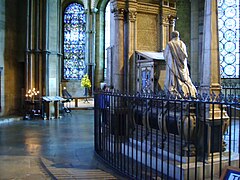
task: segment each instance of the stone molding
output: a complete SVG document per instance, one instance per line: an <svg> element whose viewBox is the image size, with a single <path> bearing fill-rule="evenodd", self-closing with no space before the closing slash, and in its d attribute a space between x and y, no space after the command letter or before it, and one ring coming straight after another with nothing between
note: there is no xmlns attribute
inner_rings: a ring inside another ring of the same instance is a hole
<svg viewBox="0 0 240 180"><path fill-rule="evenodd" d="M157 4L155 5L147 3L138 3L137 6L137 12L145 13L154 14L159 14L159 5Z"/></svg>
<svg viewBox="0 0 240 180"><path fill-rule="evenodd" d="M114 8L112 12L114 13L114 16L115 20L124 20L124 16L125 10L124 8L117 8L119 9Z"/></svg>

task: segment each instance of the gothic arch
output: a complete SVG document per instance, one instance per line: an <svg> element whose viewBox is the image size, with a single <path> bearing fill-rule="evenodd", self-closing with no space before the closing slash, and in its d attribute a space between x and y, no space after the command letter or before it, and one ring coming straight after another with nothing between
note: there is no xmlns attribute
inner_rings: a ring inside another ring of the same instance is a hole
<svg viewBox="0 0 240 180"><path fill-rule="evenodd" d="M84 1L80 0L66 0L62 2L62 13L68 5L72 3L78 3L84 6L85 10L87 6L87 5Z"/></svg>

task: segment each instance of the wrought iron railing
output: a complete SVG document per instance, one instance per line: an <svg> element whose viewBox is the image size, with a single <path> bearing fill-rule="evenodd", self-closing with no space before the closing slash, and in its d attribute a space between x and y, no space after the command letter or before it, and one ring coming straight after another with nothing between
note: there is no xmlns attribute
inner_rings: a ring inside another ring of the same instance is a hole
<svg viewBox="0 0 240 180"><path fill-rule="evenodd" d="M240 151L239 144L240 135L239 133L240 125L239 121L240 111L240 99L236 96L210 96L204 95L194 99L189 98L185 99L177 99L173 97L162 95L151 95L147 94L143 95L133 95L114 93L107 93L99 92L94 95L95 109L95 151L101 158L113 168L132 179L212 179L219 178L222 174L223 170L228 166L240 167L240 160L239 155Z"/></svg>

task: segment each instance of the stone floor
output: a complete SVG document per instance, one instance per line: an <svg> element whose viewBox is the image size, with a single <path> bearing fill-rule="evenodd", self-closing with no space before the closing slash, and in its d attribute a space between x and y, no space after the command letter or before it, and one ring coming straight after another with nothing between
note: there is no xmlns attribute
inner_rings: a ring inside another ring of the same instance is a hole
<svg viewBox="0 0 240 180"><path fill-rule="evenodd" d="M113 172L95 157L94 150L94 136L93 132L94 118L94 114L93 110L74 110L71 114L67 114L59 119L43 120L39 119L31 120L21 120L15 117L16 121L12 118L5 120L6 121L1 120L0 127L0 179L80 179L124 179Z"/></svg>

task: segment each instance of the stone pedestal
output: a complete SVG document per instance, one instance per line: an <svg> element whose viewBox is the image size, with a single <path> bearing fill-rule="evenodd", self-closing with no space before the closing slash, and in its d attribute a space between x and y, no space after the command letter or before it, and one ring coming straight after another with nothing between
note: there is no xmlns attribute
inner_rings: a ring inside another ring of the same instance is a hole
<svg viewBox="0 0 240 180"><path fill-rule="evenodd" d="M229 164L229 152L222 153L221 159L219 153L214 153L213 157L209 157L206 162L196 161L195 157L191 157L181 156L171 153L161 149L151 149L151 145L146 142L139 143L131 138L129 144L133 144L135 146L129 146L122 143L120 152L124 153L124 155L134 159L135 160L142 163L147 166L152 168L157 171L169 176L170 178L181 179L206 179L211 178L212 173L215 179L219 179L220 170L222 172ZM237 167L239 163L239 154L231 152L231 165ZM174 174L175 171L175 176Z"/></svg>

